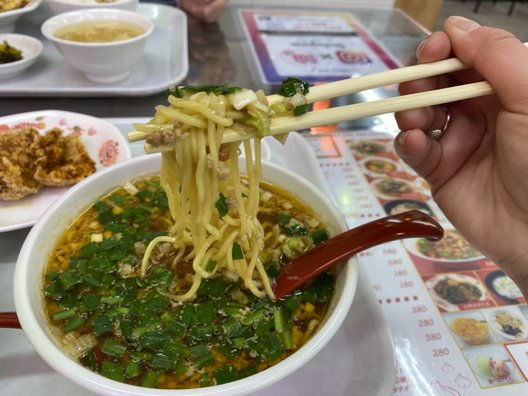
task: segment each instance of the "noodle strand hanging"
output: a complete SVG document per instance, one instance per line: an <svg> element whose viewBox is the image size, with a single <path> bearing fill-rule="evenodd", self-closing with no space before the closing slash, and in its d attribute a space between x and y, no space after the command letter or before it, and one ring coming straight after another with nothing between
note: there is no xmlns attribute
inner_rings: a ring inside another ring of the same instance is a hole
<svg viewBox="0 0 528 396"><path fill-rule="evenodd" d="M219 272L230 279L241 279L246 288L259 297L268 296L273 299L271 284L258 253L264 245L264 231L257 218L260 197L261 165L260 139L245 140L243 147L246 160L246 178L242 178L238 160L240 152L239 143L221 144L225 127L246 132L252 129L256 135L269 128L270 114L264 95L249 91L242 94L257 99L242 106L233 104L232 96L214 93L199 92L169 97L169 106L157 106L154 118L146 125L134 125L138 131L149 133L146 142L156 147L171 146L162 152L161 183L167 194L171 216L174 221L170 236L154 238L148 246L142 261L141 273L144 277L153 268L152 255L160 243L171 243L178 253L171 264L176 268L183 260L191 259L194 276L189 290L172 293L171 298L180 302L194 298L202 280Z"/></svg>

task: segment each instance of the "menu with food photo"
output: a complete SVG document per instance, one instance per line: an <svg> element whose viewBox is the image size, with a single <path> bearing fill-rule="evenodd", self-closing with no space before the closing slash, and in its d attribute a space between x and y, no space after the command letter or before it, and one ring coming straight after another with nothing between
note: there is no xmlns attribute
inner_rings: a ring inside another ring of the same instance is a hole
<svg viewBox="0 0 528 396"><path fill-rule="evenodd" d="M393 147L393 141L396 131L375 131L338 132L309 135L305 137L314 150L337 205L345 216L350 227L378 218L410 210L421 210L434 218L444 227L444 236L439 242L422 238L406 239L373 248L359 255L360 268L365 271L389 324L394 343L398 374L394 382L392 395L413 395L433 394L437 395L497 394L514 395L528 391L528 307L519 289L507 275L463 238L449 222L433 200L427 184L399 159ZM410 378L428 378L428 383L412 382Z"/></svg>

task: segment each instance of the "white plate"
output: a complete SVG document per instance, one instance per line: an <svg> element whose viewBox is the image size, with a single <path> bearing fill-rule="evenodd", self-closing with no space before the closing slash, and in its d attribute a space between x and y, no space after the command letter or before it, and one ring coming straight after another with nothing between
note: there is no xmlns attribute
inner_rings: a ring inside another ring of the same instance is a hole
<svg viewBox="0 0 528 396"><path fill-rule="evenodd" d="M390 177L384 176L386 177L374 179L371 183L374 193L381 199L387 200L402 199L410 199L425 200L426 196L416 184L409 180L394 177ZM392 180L396 184L406 187L408 191L404 192L396 192L383 191L380 187L384 182L389 180Z"/></svg>
<svg viewBox="0 0 528 396"><path fill-rule="evenodd" d="M392 176L396 175L399 172L403 172L403 171L399 163L393 160L387 158L379 157L375 157L371 156L373 157L368 157L363 159L358 162L364 174L373 178ZM378 171L368 167L368 163L376 161L383 162L393 168L389 170Z"/></svg>
<svg viewBox="0 0 528 396"><path fill-rule="evenodd" d="M170 85L180 83L186 76L188 71L187 22L185 13L174 7L152 4L139 4L137 12L152 19L156 28L146 41L145 57L132 68L130 76L121 82L110 84L99 84L89 80L79 71L68 65L53 44L44 38L40 32L40 26L51 14L47 8L42 7L27 17L23 17L16 25L16 33L32 35L44 43L44 51L32 68L22 75L2 82L0 86L0 96L77 96L82 97L106 95L117 96L143 96L158 93L168 89Z"/></svg>
<svg viewBox="0 0 528 396"><path fill-rule="evenodd" d="M54 110L45 110L8 116L0 118L0 132L27 125L32 127L43 133L48 130L56 127L61 129L67 134L79 134L89 156L95 161L97 170L99 170L130 158L131 154L127 142L120 131L112 123L93 117L76 113ZM33 225L44 211L62 194L67 191L68 187L54 188L43 187L38 193L16 201L0 201L0 233Z"/></svg>
<svg viewBox="0 0 528 396"><path fill-rule="evenodd" d="M405 239L403 243L406 249L413 255L430 262L448 268L459 270L468 270L478 268L478 261L483 259L486 257L478 252L477 251L475 256L466 258L457 258L449 257L437 258L428 256L421 251L418 246L419 241L424 240L424 238L419 238L417 239L413 238L411 239ZM444 238L449 231L451 235L455 235L461 239L464 238L454 229L444 225Z"/></svg>

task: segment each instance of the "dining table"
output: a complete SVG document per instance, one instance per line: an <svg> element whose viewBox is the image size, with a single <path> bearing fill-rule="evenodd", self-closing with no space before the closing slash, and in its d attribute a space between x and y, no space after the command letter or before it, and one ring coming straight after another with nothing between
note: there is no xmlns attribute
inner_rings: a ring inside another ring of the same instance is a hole
<svg viewBox="0 0 528 396"><path fill-rule="evenodd" d="M420 238L391 242L364 251L357 256L359 275L357 290L345 322L326 346L302 368L255 395L404 396L515 395L528 393L528 307L520 291L500 268L473 248L458 233L433 200L428 184L398 158L392 142L399 131L392 113L291 132L284 144L273 138L263 139L263 158L297 173L318 187L336 205L350 228L403 210L418 209L430 214L444 227L446 238L437 243ZM40 38L45 49L34 65L17 77L0 80L0 133L28 124L40 131L57 126L95 141L112 139L119 151L116 162L145 154L142 142L129 142L126 134L152 117L156 106L167 102L168 91L172 86L225 84L276 93L284 79L295 76L314 85L414 65L417 46L430 32L402 11L388 7L354 5L354 1L298 2L231 0L217 22L207 24L180 10L175 4L156 1L140 2L136 11L152 19L156 28L147 42L144 56L124 81L105 84L94 83L66 64L54 46L43 38L39 28L51 14L45 3L16 21L14 32ZM37 353L21 329L0 328L0 395L88 395L92 393L54 371ZM61 188L12 202L0 201L0 312L15 312L13 277L17 258L31 227L45 211L68 188ZM397 86L389 85L313 103L313 111L398 96ZM97 130L107 128L108 132L97 135Z"/></svg>

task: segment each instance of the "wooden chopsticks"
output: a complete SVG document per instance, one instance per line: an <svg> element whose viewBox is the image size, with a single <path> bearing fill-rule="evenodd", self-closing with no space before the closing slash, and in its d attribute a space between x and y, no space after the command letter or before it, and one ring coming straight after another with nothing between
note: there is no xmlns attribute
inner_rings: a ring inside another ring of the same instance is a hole
<svg viewBox="0 0 528 396"><path fill-rule="evenodd" d="M271 135L278 135L292 131L333 124L378 115L438 105L491 94L493 90L490 84L484 81L430 91L361 103L348 105L317 111L309 112L297 117L287 116L272 119L270 129ZM452 58L436 62L411 66L323 84L312 87L306 97L308 103L341 96L366 90L463 70L469 68L456 58ZM225 129L222 142L227 143L244 140L253 137L249 134L243 136L237 131L230 129ZM134 141L144 139L146 134L141 132L130 132L129 140ZM271 104L285 99L281 95L271 95L267 98ZM157 148L146 146L144 151L148 152L163 151L171 148ZM528 47L528 42L523 44Z"/></svg>

